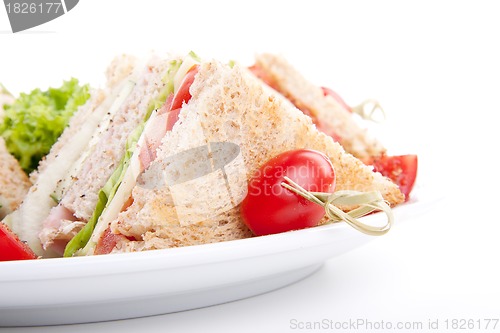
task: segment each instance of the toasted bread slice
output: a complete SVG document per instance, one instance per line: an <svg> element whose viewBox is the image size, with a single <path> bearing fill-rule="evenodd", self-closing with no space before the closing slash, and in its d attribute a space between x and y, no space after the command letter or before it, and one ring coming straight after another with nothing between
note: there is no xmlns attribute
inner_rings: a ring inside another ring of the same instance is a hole
<svg viewBox="0 0 500 333"><path fill-rule="evenodd" d="M323 90L319 87L310 82L288 62L282 56L271 54L260 54L256 56L256 65L260 70L264 72L274 89L286 97L300 109L305 110L311 115L313 119L320 123L337 138L346 151L361 159L382 155L385 151L384 146L377 140L369 135L366 129L361 127L355 120L350 112L331 96L325 96Z"/></svg>
<svg viewBox="0 0 500 333"><path fill-rule="evenodd" d="M232 193L242 193L246 190L249 179L257 169L273 157L285 151L302 148L314 149L323 152L331 159L336 171L338 190L379 191L392 206L402 202L404 198L397 186L350 154L330 137L318 131L310 118L273 90L264 85L244 68L237 65L231 68L213 60L202 65L190 90L192 98L181 110L178 121L170 132L166 134L158 151L156 159L140 178L132 193L131 204L112 222L107 230L108 234L124 236L113 238L114 246L112 252L124 252L194 245L239 239L250 237L251 233L242 221L238 203L226 209L220 207L220 198L227 197L228 187L210 187L206 181L185 182L181 190L174 185L183 174L193 180L203 172L196 169L197 158L183 162L178 156L184 152L216 143L231 143L238 146L244 172L242 177L230 174L224 176ZM184 211L193 208L206 207L205 211L196 211L197 219L189 220ZM178 192L195 198L191 201L180 203ZM92 241L96 242L105 235L93 235ZM180 164L180 168L171 170L174 163Z"/></svg>

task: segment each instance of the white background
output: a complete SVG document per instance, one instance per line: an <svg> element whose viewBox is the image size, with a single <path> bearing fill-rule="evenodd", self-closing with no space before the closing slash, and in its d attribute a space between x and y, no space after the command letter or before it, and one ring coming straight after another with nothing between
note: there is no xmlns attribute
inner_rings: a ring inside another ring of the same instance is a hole
<svg viewBox="0 0 500 333"><path fill-rule="evenodd" d="M419 185L445 198L426 214L401 223L388 234L356 250L326 262L322 269L305 280L271 293L219 306L156 317L115 322L64 327L7 329L11 332L76 332L95 331L138 332L293 332L292 319L304 322L324 320L422 321L425 328L429 320L500 318L500 253L499 180L497 159L499 139L500 51L500 7L494 1L165 1L82 0L72 11L56 20L22 33L12 34L4 8L0 8L0 81L14 93L57 85L72 76L95 85L103 84L103 70L114 55L124 52L142 54L152 50L182 52L193 50L204 58L235 59L250 66L255 53L266 51L281 53L313 82L334 88L352 105L368 97L376 97L386 109L389 120L375 131L393 153L419 153L421 165Z"/></svg>

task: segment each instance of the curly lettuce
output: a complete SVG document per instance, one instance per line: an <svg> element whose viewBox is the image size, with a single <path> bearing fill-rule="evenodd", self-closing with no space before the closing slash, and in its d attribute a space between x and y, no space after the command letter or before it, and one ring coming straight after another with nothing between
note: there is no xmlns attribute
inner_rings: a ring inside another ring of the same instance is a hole
<svg viewBox="0 0 500 333"><path fill-rule="evenodd" d="M28 93L23 93L10 105L4 106L4 116L3 121L0 125L0 135L4 138L8 151L17 158L23 170L28 174L37 168L40 161L50 150L68 124L69 120L76 110L88 100L90 94L88 85L80 85L77 79L73 78L68 81L64 81L60 88L50 88L46 91L36 89Z"/></svg>

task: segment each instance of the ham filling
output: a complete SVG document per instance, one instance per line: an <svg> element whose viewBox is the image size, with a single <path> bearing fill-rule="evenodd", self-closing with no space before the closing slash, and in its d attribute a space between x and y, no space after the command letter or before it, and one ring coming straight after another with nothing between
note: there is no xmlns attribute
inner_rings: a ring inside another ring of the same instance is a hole
<svg viewBox="0 0 500 333"><path fill-rule="evenodd" d="M49 248L62 256L66 245L78 232L83 227L85 223L81 220L75 217L72 211L60 204L51 209L49 216L45 220L43 224L43 230L40 235L40 239L45 249Z"/></svg>

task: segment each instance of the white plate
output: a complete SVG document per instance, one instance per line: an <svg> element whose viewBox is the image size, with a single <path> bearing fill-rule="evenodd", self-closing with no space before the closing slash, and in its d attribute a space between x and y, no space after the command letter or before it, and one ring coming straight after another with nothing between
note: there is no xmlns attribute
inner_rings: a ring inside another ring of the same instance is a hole
<svg viewBox="0 0 500 333"><path fill-rule="evenodd" d="M0 326L31 326L94 322L162 314L198 308L228 302L263 293L288 285L309 275L318 269L326 259L334 257L365 244L374 237L363 234L342 223L274 235L221 243L145 252L86 257L7 262L0 262ZM395 219L397 224L430 208L437 200L419 188L413 195L412 200L394 209ZM363 219L368 223L382 223L386 215L374 214Z"/></svg>

